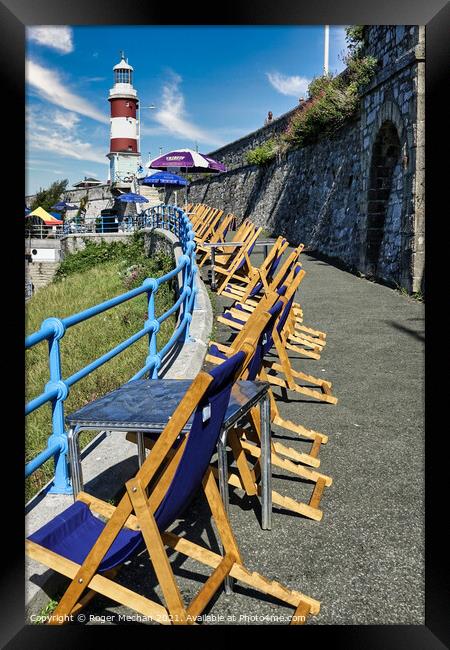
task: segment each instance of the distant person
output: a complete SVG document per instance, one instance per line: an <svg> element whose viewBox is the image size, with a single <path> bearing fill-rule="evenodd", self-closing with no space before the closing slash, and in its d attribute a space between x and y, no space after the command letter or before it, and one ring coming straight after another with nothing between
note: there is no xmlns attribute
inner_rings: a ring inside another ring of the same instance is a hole
<svg viewBox="0 0 450 650"><path fill-rule="evenodd" d="M268 111L268 113L267 117L265 121L265 125L266 125L270 124L273 120L273 115L272 111Z"/></svg>

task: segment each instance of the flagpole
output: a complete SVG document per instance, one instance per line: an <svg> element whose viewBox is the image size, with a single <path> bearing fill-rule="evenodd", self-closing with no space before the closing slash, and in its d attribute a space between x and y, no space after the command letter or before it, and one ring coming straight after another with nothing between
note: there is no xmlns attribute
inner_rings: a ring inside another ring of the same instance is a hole
<svg viewBox="0 0 450 650"><path fill-rule="evenodd" d="M329 25L325 25L324 42L324 74L328 76L329 68Z"/></svg>

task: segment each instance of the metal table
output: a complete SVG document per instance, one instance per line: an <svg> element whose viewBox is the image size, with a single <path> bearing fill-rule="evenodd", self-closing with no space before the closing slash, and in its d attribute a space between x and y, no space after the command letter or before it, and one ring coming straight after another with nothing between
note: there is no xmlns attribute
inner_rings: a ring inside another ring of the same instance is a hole
<svg viewBox="0 0 450 650"><path fill-rule="evenodd" d="M84 430L135 431L137 435L139 466L145 461L144 433L161 433L191 384L193 380L158 379L157 380L134 380L90 403L65 418L69 428L68 434L69 458L74 496L83 489L83 481L78 435ZM261 422L261 487L262 529L271 530L272 499L271 480L271 442L269 386L268 382L252 381L237 381L233 387L229 404L225 416L217 448L218 456L219 486L227 515L229 513L228 490L228 469L226 448L227 440L227 431L234 426L258 403L260 404ZM182 432L189 432L192 422L192 415Z"/></svg>

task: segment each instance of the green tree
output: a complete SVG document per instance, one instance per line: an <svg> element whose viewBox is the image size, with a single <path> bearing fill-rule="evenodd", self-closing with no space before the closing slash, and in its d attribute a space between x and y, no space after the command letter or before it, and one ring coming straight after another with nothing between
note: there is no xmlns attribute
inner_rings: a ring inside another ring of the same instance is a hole
<svg viewBox="0 0 450 650"><path fill-rule="evenodd" d="M62 179L64 180L56 181L53 183L46 189L41 188L37 193L30 209L33 210L40 206L47 211L56 203L60 201L62 196L67 189L68 179Z"/></svg>

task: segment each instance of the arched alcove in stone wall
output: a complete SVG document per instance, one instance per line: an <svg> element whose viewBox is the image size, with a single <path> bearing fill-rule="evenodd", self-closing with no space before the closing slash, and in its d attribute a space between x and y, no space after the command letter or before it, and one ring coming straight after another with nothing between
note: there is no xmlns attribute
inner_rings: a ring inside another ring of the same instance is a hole
<svg viewBox="0 0 450 650"><path fill-rule="evenodd" d="M365 179L364 183L365 197L362 203L359 264L360 268L367 274L400 286L408 286L409 282L414 231L411 218L413 210L412 181L415 162L415 154L412 129L405 127L403 117L396 103L388 98L376 110L376 116L371 125L366 125L367 115L363 116L362 125L363 133L369 132L369 143L362 151L361 165Z"/></svg>
<svg viewBox="0 0 450 650"><path fill-rule="evenodd" d="M400 271L401 241L401 228L403 193L401 157L401 143L396 127L392 121L386 120L381 126L378 132L373 145L370 165L367 208L366 249L366 269L371 275L390 278L398 276Z"/></svg>

